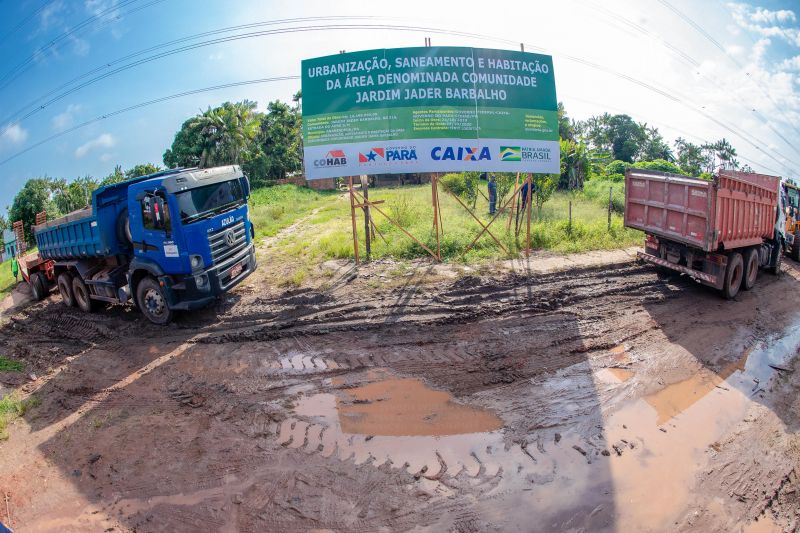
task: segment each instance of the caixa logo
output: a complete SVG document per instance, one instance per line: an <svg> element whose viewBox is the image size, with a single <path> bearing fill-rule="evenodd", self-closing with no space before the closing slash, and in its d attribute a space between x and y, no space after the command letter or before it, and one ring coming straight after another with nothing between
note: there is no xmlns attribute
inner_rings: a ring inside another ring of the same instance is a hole
<svg viewBox="0 0 800 533"><path fill-rule="evenodd" d="M317 159L312 162L316 168L339 166L347 166L347 159L344 151L340 149L335 149L327 152L326 156L321 159Z"/></svg>
<svg viewBox="0 0 800 533"><path fill-rule="evenodd" d="M476 161L491 160L491 154L488 147L481 148L460 146L456 147L445 147L437 146L432 149L431 154L431 158L436 161Z"/></svg>

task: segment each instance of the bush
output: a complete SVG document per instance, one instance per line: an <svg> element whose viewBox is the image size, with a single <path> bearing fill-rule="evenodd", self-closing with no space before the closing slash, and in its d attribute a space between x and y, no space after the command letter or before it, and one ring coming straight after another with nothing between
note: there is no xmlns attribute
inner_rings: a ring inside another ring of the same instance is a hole
<svg viewBox="0 0 800 533"><path fill-rule="evenodd" d="M605 175L609 176L617 174L623 175L630 164L623 161L618 160L614 160L609 163L605 168Z"/></svg>
<svg viewBox="0 0 800 533"><path fill-rule="evenodd" d="M618 213L623 213L625 201L624 192L624 181L600 180L593 180L586 183L584 190L584 196L597 202L604 206L608 206L609 188L612 188L612 210Z"/></svg>
<svg viewBox="0 0 800 533"><path fill-rule="evenodd" d="M390 213L395 222L396 222L403 227L408 227L414 222L417 216L417 211L415 207L407 194L402 194L389 201ZM375 219L374 215L372 218Z"/></svg>

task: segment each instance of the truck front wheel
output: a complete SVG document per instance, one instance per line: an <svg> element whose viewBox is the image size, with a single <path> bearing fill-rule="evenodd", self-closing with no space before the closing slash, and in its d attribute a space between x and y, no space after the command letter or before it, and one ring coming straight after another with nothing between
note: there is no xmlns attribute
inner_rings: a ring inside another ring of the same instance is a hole
<svg viewBox="0 0 800 533"><path fill-rule="evenodd" d="M75 303L80 310L84 312L92 312L94 308L93 302L90 297L90 292L88 287L80 276L75 276L72 281L72 286Z"/></svg>
<svg viewBox="0 0 800 533"><path fill-rule="evenodd" d="M746 290L750 290L755 285L759 270L759 255L757 249L750 249L745 254L744 258L745 272L745 276L742 283L742 287Z"/></svg>
<svg viewBox="0 0 800 533"><path fill-rule="evenodd" d="M744 264L743 259L740 253L734 253L729 256L722 292L727 299L733 299L738 293L744 277Z"/></svg>
<svg viewBox="0 0 800 533"><path fill-rule="evenodd" d="M58 276L57 283L58 289L64 304L69 307L75 306L75 300L72 287L73 279L72 275L67 272L63 272Z"/></svg>
<svg viewBox="0 0 800 533"><path fill-rule="evenodd" d="M152 322L159 325L164 325L170 322L173 316L173 312L169 308L165 294L163 289L155 279L151 277L146 277L139 282L136 292L137 300L140 308L145 316Z"/></svg>

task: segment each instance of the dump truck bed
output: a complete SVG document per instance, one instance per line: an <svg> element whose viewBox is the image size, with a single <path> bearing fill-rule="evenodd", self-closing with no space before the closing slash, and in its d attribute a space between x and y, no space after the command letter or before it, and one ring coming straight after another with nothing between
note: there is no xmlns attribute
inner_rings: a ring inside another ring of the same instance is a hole
<svg viewBox="0 0 800 533"><path fill-rule="evenodd" d="M35 236L41 257L47 259L70 259L101 256L107 254L108 248L105 244L98 227L97 219L94 215L92 208L88 207L74 212L62 217L34 227Z"/></svg>
<svg viewBox="0 0 800 533"><path fill-rule="evenodd" d="M626 185L625 226L709 252L757 245L773 237L776 219L780 178L774 176L723 170L711 181L645 170L629 169L626 173Z"/></svg>

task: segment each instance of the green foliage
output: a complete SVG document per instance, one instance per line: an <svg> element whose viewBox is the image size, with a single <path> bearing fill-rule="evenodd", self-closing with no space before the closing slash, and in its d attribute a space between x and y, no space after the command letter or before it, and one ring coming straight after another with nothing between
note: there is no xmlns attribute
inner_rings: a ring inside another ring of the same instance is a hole
<svg viewBox="0 0 800 533"><path fill-rule="evenodd" d="M254 185L285 178L290 174L298 172L302 169L301 117L298 109L290 107L286 104L276 100L268 104L267 114L263 116L252 150L254 156L243 166Z"/></svg>
<svg viewBox="0 0 800 533"><path fill-rule="evenodd" d="M84 177L76 179L69 183L64 179L52 180L51 185L53 193L53 199L58 209L62 213L69 213L76 210L81 209L91 204L92 193L99 185L97 181L89 175Z"/></svg>
<svg viewBox="0 0 800 533"><path fill-rule="evenodd" d="M0 356L0 372L5 372L20 371L24 369L24 365L21 361L13 360L3 356Z"/></svg>
<svg viewBox="0 0 800 533"><path fill-rule="evenodd" d="M624 180L598 179L587 182L583 192L586 198L595 202L599 205L607 208L609 200L609 189L612 189L612 210L617 213L623 214L625 205L624 188Z"/></svg>
<svg viewBox="0 0 800 533"><path fill-rule="evenodd" d="M517 174L504 172L505 173L494 173L497 189L497 204L498 208L502 207L506 200L507 195L512 191L517 179Z"/></svg>
<svg viewBox="0 0 800 533"><path fill-rule="evenodd" d="M16 195L9 210L9 219L12 223L21 219L23 223L25 239L29 242L33 242L33 234L30 227L35 224L36 214L42 211L46 211L49 219L56 218L61 214L53 198L53 180L47 177L42 178L36 178L28 180L21 190Z"/></svg>
<svg viewBox="0 0 800 533"><path fill-rule="evenodd" d="M476 172L463 172L459 173L452 173L444 175L439 179L439 183L444 190L464 200L467 205L474 209L479 194L478 189L480 185L480 173Z"/></svg>
<svg viewBox="0 0 800 533"><path fill-rule="evenodd" d="M7 426L17 418L24 416L29 410L39 405L40 401L35 397L30 397L26 399L20 399L15 393L11 393L0 399L0 440L8 439Z"/></svg>
<svg viewBox="0 0 800 533"><path fill-rule="evenodd" d="M202 168L230 164L240 164L251 156L252 144L259 127L261 115L255 112L256 103L248 100L236 103L226 102L216 108L209 107L205 112L185 121L173 140L171 148L166 151L163 157L164 163L168 168L198 166Z"/></svg>
<svg viewBox="0 0 800 533"><path fill-rule="evenodd" d="M562 139L560 142L560 161L561 173L558 187L562 189L582 189L584 182L587 178L590 170L590 160L586 146L581 142L576 142L569 140Z"/></svg>
<svg viewBox="0 0 800 533"><path fill-rule="evenodd" d="M281 229L295 222L298 218L307 214L314 208L320 205L320 200L330 196L330 193L324 193L293 185L276 185L278 186L263 187L254 189L249 200L250 217L255 229L257 237L273 236Z"/></svg>
<svg viewBox="0 0 800 533"><path fill-rule="evenodd" d="M617 160L612 160L605 168L605 174L609 176L617 174L624 175L629 165L629 164L623 161Z"/></svg>
<svg viewBox="0 0 800 533"><path fill-rule="evenodd" d="M567 115L564 104L562 102L558 102L557 106L557 110L559 130L559 136L561 140L568 140L575 141L575 128L572 122Z"/></svg>
<svg viewBox="0 0 800 533"><path fill-rule="evenodd" d="M661 159L656 160L639 162L633 164L632 167L640 169L653 170L681 175L684 174L681 168L680 168L675 164Z"/></svg>
<svg viewBox="0 0 800 533"><path fill-rule="evenodd" d="M417 210L412 201L409 195L403 194L399 194L388 203L390 210L390 214L396 223L404 227L409 226L415 221L418 216ZM376 215L373 215L372 219L376 219Z"/></svg>
<svg viewBox="0 0 800 533"><path fill-rule="evenodd" d="M542 208L547 201L548 202L558 187L561 175L552 174L532 174L532 181L534 188L533 202L537 209L537 217L541 219Z"/></svg>

